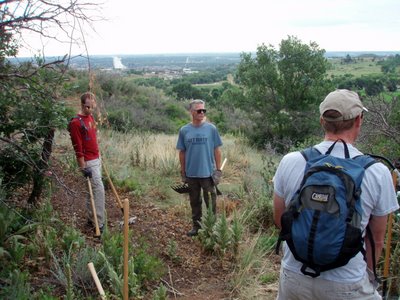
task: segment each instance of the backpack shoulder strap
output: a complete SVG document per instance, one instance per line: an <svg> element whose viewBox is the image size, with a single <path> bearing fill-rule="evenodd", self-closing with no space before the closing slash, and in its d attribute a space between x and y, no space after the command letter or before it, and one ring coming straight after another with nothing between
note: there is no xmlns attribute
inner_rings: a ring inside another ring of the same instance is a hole
<svg viewBox="0 0 400 300"><path fill-rule="evenodd" d="M372 155L367 155L363 154L365 155L359 155L352 158L359 163L365 170L371 166L372 165L378 162L377 161L374 157L370 156Z"/></svg>
<svg viewBox="0 0 400 300"><path fill-rule="evenodd" d="M308 161L312 158L321 155L321 152L317 149L314 147L310 147L305 149L304 149L301 151L300 152L306 161Z"/></svg>
<svg viewBox="0 0 400 300"><path fill-rule="evenodd" d="M71 123L74 119L78 119L80 123L81 127L82 134L85 135L87 134L88 129L85 124L82 118L78 115L73 117L69 120L68 126L67 128L69 132L70 130Z"/></svg>
<svg viewBox="0 0 400 300"><path fill-rule="evenodd" d="M330 146L325 154L330 154L337 143L339 141L341 141L343 145L344 150L344 154L345 158L350 158L350 156L348 146L344 140L342 139L338 139Z"/></svg>
<svg viewBox="0 0 400 300"><path fill-rule="evenodd" d="M372 232L368 224L366 228L366 233L368 237L371 244L373 269L373 273L376 281L380 284L380 279L378 275L377 276L376 267L375 248L375 244ZM359 163L364 169L365 170L371 166L372 165L378 162L374 157L368 154L363 154L365 155L359 155L352 158ZM365 260L366 257L366 253L363 253L364 257ZM372 219L372 214L371 217Z"/></svg>
<svg viewBox="0 0 400 300"><path fill-rule="evenodd" d="M78 116L73 116L75 117L70 118L67 126L67 130L70 131L71 129L71 125L73 121L73 120L78 118Z"/></svg>

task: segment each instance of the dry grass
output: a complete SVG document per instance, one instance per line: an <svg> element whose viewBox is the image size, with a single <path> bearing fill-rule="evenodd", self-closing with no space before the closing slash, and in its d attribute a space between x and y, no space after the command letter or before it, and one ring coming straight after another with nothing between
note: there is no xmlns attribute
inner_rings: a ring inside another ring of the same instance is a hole
<svg viewBox="0 0 400 300"><path fill-rule="evenodd" d="M175 148L178 135L154 134L124 134L111 131L101 131L100 136L100 143L103 159L113 176L121 180L137 180L143 189L142 194L136 195L163 207L168 207L176 217L190 219L190 207L186 195L175 194L168 186L180 180L178 154ZM229 136L222 137L224 144L222 148L223 155L228 161L223 171L223 180L219 188L224 194L218 203L218 211L225 210L228 216L235 210L242 211L247 208L256 209L261 201L258 197L261 189L272 190L268 183L274 172L273 164L268 165L265 160L266 156L276 163L280 158L256 151L247 145L240 139ZM272 299L276 296L277 280L266 283L262 282L266 275L278 276L279 259L275 261L269 257L265 258L265 253L257 253L255 248L258 238L249 234L242 246L242 259L253 260L235 270L234 279L235 290L240 295L239 299ZM392 285L392 290L398 291L398 281L399 243L397 239L399 235L399 227L395 225L394 230L395 241L392 249L391 264ZM60 132L56 138L56 144L66 150L65 157L74 160L72 147L67 132Z"/></svg>
<svg viewBox="0 0 400 300"><path fill-rule="evenodd" d="M178 135L154 134L143 133L139 134L125 134L105 130L100 132L99 139L103 160L113 177L122 180L138 181L143 190L141 195L136 191L135 195L160 207L167 207L177 217L190 220L190 207L186 195L178 195L170 189L169 185L180 180L178 154L175 148ZM265 165L264 154L253 149L240 139L230 136L222 136L224 144L222 148L223 158L227 157L227 162L223 171L223 179L220 188L224 195L219 198L218 205L218 211L225 210L228 216L232 215L233 211L242 211L247 205L258 207L255 203L259 200L255 198L261 193L255 191L265 186L265 180L261 174ZM256 247L258 236L253 237L249 233L241 247L241 254L244 265L238 267L234 276L235 293L240 295L239 299L271 299L275 297L279 269L271 260L264 257L265 253L260 252ZM68 156L72 159L73 151L67 132L58 133L56 138L57 144L67 150ZM271 283L262 282L262 278L266 274L273 274Z"/></svg>

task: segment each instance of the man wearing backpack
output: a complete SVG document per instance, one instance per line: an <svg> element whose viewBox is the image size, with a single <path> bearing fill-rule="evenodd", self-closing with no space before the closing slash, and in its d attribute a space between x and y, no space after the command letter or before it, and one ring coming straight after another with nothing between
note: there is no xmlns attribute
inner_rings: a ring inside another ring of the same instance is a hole
<svg viewBox="0 0 400 300"><path fill-rule="evenodd" d="M95 103L95 94L87 92L80 97L81 105L81 111L70 122L68 127L73 147L75 152L78 165L85 179L89 178L92 186L97 218L100 231L101 233L103 230L105 219L105 193L101 175L101 165L100 154L97 139L97 130L95 121L92 115L92 111ZM91 207L90 196L88 196L86 200L86 204L88 216L88 225L93 226L94 222L92 221L93 215Z"/></svg>
<svg viewBox="0 0 400 300"><path fill-rule="evenodd" d="M360 243L365 239L366 257L368 264L364 261L363 250L351 257L342 266L324 269L311 264L311 268L306 268L307 264L297 259L288 246L292 240L301 230L291 228L290 237L283 237L284 243L278 295L277 299L374 299L381 299L374 282L372 253L370 240L366 234L368 225L372 234L376 261L378 261L383 248L388 214L399 208L392 181L391 175L387 167L381 163L377 162L362 165L360 191L356 190L355 197L359 203L361 220L358 220L360 235ZM337 90L330 93L320 105L320 121L325 133L324 141L314 146L318 153L324 154L328 152L329 159L340 159L345 158L345 150L351 159L363 154L354 145L360 132L363 120L363 113L368 110L363 106L357 93L347 90ZM307 210L301 205L297 206L291 220L284 217L289 215L288 211L295 206L291 200L295 198L303 180L305 169L312 161L307 162L303 153L298 151L285 155L281 161L274 176L274 221L277 226L284 229L302 213ZM315 207L321 207L331 194L329 184L325 184L329 192L314 192L308 193L311 202L317 203ZM309 240L317 241L318 237L313 236L323 224L314 227L299 248L310 250ZM315 208L312 222L318 223L318 218L323 214ZM332 167L338 170L342 168L339 164ZM328 255L324 253L318 253L323 257ZM353 227L347 223L347 227Z"/></svg>

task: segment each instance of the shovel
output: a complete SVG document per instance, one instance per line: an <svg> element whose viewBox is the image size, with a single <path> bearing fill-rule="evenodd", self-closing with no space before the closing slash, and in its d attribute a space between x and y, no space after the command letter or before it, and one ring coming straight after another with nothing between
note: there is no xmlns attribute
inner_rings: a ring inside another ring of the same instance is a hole
<svg viewBox="0 0 400 300"><path fill-rule="evenodd" d="M172 189L177 192L181 194L188 193L189 193L190 189L188 184L187 183L183 183L181 184L176 184L171 186ZM227 159L226 157L223 162L221 167L221 171L222 171L226 163ZM216 189L217 195L222 195L221 191L218 189L217 185L215 185Z"/></svg>
<svg viewBox="0 0 400 300"><path fill-rule="evenodd" d="M91 203L93 216L94 220L95 228L95 237L99 237L101 236L101 232L100 231L97 217L97 213L96 211L94 199L93 192L90 180L91 179L87 178L88 187L90 195L90 199Z"/></svg>
<svg viewBox="0 0 400 300"><path fill-rule="evenodd" d="M107 168L103 161L102 165L110 185L115 197L117 205L121 210L121 211L124 216L124 209L122 201L121 201L118 193L112 181ZM135 223L137 218L138 217L134 216L128 219L128 224L130 225ZM119 224L121 229L124 225L124 221L120 221Z"/></svg>
<svg viewBox="0 0 400 300"><path fill-rule="evenodd" d="M109 174L108 169L107 169L105 164L104 161L102 163L103 169L105 172L105 173L110 185L113 192L118 206L121 210L122 214L124 214L123 207L123 205L117 192Z"/></svg>

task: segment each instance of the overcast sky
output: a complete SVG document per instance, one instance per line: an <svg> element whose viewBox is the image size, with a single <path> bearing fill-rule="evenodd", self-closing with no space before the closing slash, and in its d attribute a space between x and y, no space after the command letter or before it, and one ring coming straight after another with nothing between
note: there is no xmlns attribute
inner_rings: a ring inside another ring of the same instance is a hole
<svg viewBox="0 0 400 300"><path fill-rule="evenodd" d="M281 40L286 39L288 35L296 36L304 43L314 42L327 51L400 51L400 0L230 0L104 0L102 16L109 20L93 24L96 31L85 34L86 47L90 55L106 54L111 55L134 54L185 53L214 52L253 52L261 43L278 47ZM48 42L45 47L45 55L62 55L68 53L69 47L65 45L54 45ZM85 54L85 47L73 47L72 54ZM42 49L41 45L31 41L32 50ZM21 51L19 55L24 56L29 52ZM101 0L86 0L90 2L101 2Z"/></svg>

